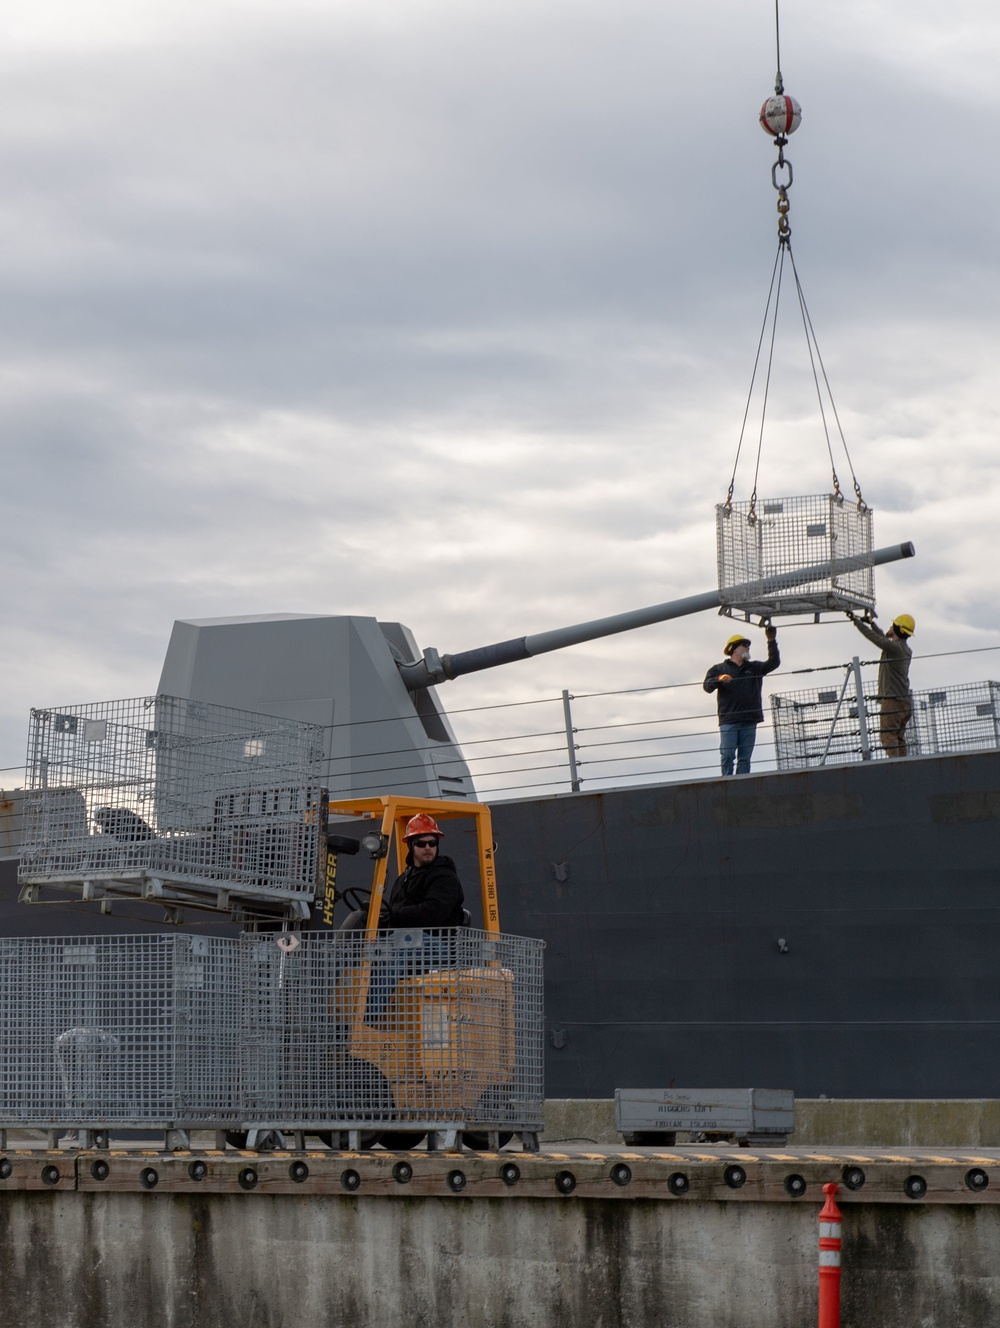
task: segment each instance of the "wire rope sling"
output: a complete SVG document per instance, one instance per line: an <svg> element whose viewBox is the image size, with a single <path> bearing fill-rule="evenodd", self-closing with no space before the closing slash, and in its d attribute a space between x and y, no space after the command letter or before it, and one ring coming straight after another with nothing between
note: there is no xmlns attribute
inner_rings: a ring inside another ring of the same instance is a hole
<svg viewBox="0 0 1000 1328"><path fill-rule="evenodd" d="M793 183L792 163L785 154L788 138L800 125L801 113L799 102L785 93L781 70L778 0L774 0L777 67L774 95L765 100L758 116L762 127L774 140L779 154L771 169L772 184L777 193L778 231L777 251L730 483L725 501L716 507L717 554L721 613L748 621L756 614L765 622L776 616L808 615L818 622L822 613L850 611L871 614L875 607L872 512L864 500L854 470L819 349L792 250L789 193ZM789 274L794 285L832 473L831 492L824 494L777 498L759 497L758 486L781 292ZM736 477L757 382L762 382L759 429L751 495L746 501L734 501ZM855 500L845 499L837 472L830 424L834 426L852 479Z"/></svg>

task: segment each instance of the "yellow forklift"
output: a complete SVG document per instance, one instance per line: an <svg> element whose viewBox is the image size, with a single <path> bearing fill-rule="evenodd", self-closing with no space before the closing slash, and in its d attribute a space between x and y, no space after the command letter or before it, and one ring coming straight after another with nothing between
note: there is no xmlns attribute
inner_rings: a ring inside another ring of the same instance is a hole
<svg viewBox="0 0 1000 1328"><path fill-rule="evenodd" d="M336 986L331 1014L337 1026L345 1030L353 1096L364 1119L386 1115L401 1126L378 1133L384 1147L413 1148L427 1131L419 1122L471 1122L478 1128L463 1130L463 1142L474 1148L499 1147L511 1137L511 1129L503 1130L504 1105L513 1091L516 1070L513 972L502 964L491 810L480 803L387 796L330 801L327 816L371 822L359 846L375 863L370 892L358 886L337 892L337 853L355 850L355 842L327 831L326 873L318 908L325 922L333 924L333 904L340 898L356 910L345 922L358 931L358 943ZM462 945L461 929L379 929L392 848L399 873L403 871L408 847L403 837L407 821L417 813L429 813L437 822L472 821L475 831L485 944ZM365 1137L371 1147L374 1131Z"/></svg>

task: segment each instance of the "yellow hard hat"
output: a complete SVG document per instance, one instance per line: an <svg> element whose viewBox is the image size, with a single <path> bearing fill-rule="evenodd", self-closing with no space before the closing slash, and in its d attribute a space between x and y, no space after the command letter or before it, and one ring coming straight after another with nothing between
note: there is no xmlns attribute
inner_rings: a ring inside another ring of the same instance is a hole
<svg viewBox="0 0 1000 1328"><path fill-rule="evenodd" d="M913 617L907 614L902 614L893 619L893 625L905 636L909 636L913 634L915 629L915 623Z"/></svg>
<svg viewBox="0 0 1000 1328"><path fill-rule="evenodd" d="M751 645L751 641L743 635L733 635L727 641L724 648L724 654L728 657L736 646L743 644L749 648Z"/></svg>

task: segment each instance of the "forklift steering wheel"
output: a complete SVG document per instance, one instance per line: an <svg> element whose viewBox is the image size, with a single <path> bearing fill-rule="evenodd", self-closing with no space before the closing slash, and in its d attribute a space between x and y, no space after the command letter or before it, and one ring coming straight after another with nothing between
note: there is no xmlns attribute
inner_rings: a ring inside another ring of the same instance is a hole
<svg viewBox="0 0 1000 1328"><path fill-rule="evenodd" d="M352 910L366 910L371 896L371 890L360 887L350 887L339 894Z"/></svg>

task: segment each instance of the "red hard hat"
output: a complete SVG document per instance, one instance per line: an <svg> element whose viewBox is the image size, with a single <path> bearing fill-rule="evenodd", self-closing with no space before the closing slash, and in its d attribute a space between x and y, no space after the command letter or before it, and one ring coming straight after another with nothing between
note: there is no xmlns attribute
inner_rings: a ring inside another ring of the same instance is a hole
<svg viewBox="0 0 1000 1328"><path fill-rule="evenodd" d="M418 813L408 820L403 838L407 841L416 836L428 834L433 834L441 838L443 834L433 817L424 813Z"/></svg>

